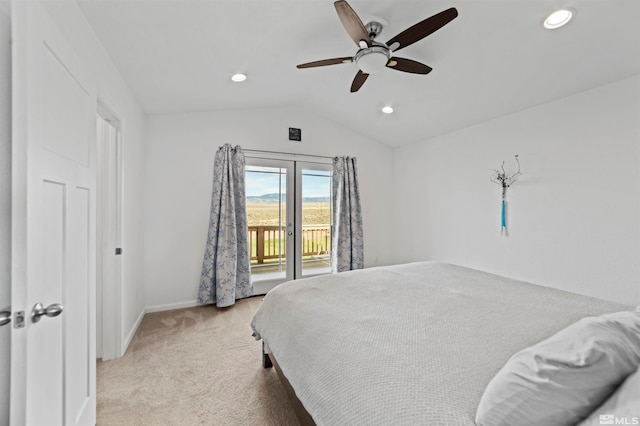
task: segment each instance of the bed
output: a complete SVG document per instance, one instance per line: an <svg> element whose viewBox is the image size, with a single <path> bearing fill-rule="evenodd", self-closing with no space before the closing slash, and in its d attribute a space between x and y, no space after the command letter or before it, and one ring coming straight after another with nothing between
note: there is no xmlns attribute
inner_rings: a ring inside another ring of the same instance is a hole
<svg viewBox="0 0 640 426"><path fill-rule="evenodd" d="M281 284L266 295L251 324L256 339L262 339L265 368L274 362L302 424L333 425L475 425L476 411L487 385L513 354L544 339L584 317L627 310L631 307L535 285L463 267L439 262L418 262L402 265L380 267L304 279Z"/></svg>

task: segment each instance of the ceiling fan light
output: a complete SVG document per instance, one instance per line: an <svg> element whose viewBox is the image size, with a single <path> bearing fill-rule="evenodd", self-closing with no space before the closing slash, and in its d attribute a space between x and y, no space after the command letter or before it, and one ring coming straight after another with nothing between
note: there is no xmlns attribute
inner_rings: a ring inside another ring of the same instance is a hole
<svg viewBox="0 0 640 426"><path fill-rule="evenodd" d="M368 74L372 74L378 72L383 69L386 65L388 61L388 56L381 52L370 52L369 54L363 55L356 59L357 66L362 72Z"/></svg>
<svg viewBox="0 0 640 426"><path fill-rule="evenodd" d="M548 29L556 29L561 27L565 25L573 18L574 12L570 9L561 9L552 13L545 19L544 23L544 27Z"/></svg>
<svg viewBox="0 0 640 426"><path fill-rule="evenodd" d="M247 78L246 74L238 73L231 76L231 80L234 82L241 82L246 80Z"/></svg>

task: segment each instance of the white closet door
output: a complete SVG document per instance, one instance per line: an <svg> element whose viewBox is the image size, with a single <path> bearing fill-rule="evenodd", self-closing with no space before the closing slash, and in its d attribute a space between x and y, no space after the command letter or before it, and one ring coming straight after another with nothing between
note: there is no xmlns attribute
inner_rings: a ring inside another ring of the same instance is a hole
<svg viewBox="0 0 640 426"><path fill-rule="evenodd" d="M95 140L96 92L82 62L76 55L42 3L35 1L13 1L12 6L13 54L12 264L12 309L24 312L23 328L17 328L19 318L13 320L11 370L11 425L95 425L96 392L95 387L95 308L96 144Z"/></svg>

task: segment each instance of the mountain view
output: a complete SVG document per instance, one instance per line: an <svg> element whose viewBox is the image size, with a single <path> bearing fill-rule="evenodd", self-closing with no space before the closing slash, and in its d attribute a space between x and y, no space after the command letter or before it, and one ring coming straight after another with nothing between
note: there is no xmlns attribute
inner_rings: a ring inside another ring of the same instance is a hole
<svg viewBox="0 0 640 426"><path fill-rule="evenodd" d="M278 203L280 198L280 194L276 193L271 193L258 196L247 196L246 199L247 203L255 204L274 203ZM326 203L330 202L330 197L303 197L302 201L305 203ZM282 194L282 200L286 202L286 194Z"/></svg>

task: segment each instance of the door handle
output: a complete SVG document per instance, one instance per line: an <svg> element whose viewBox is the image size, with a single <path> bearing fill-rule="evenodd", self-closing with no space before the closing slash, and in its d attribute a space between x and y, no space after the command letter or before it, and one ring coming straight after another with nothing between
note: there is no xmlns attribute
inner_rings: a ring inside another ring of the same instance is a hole
<svg viewBox="0 0 640 426"><path fill-rule="evenodd" d="M42 316L44 315L48 317L55 317L59 315L63 312L63 305L56 303L52 304L45 308L42 304L38 302L33 308L31 316L33 324L39 322Z"/></svg>
<svg viewBox="0 0 640 426"><path fill-rule="evenodd" d="M0 314L0 326L3 326L9 324L11 321L11 311L1 311Z"/></svg>

